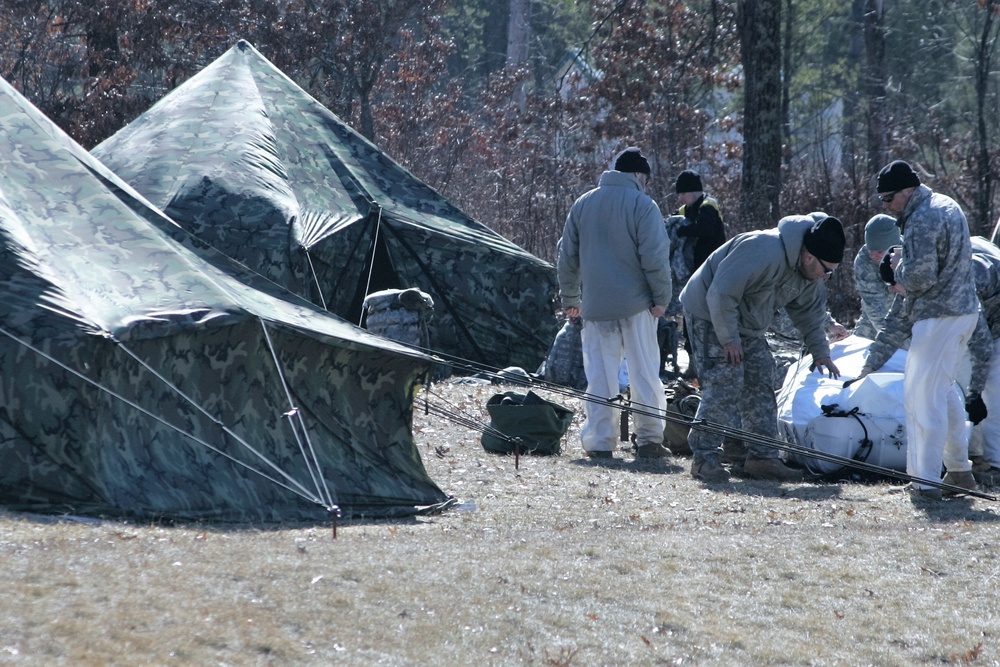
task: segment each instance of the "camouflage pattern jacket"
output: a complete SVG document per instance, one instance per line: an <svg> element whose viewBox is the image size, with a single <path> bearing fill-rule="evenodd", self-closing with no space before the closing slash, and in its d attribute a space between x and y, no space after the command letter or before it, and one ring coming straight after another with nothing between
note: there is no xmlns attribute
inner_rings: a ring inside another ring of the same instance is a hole
<svg viewBox="0 0 1000 667"><path fill-rule="evenodd" d="M856 324L854 334L874 340L892 304L894 295L888 291L887 286L880 277L878 264L872 260L868 253L867 246L862 245L854 260L854 279L856 289L861 299L861 314Z"/></svg>
<svg viewBox="0 0 1000 667"><path fill-rule="evenodd" d="M740 341L741 337L763 337L779 309L784 307L796 328L802 333L807 348L814 358L829 356L829 347L824 330L826 314L826 295L825 280L809 281L801 275L797 267L805 233L816 222L812 216L789 216L779 221L777 228L740 234L719 247L692 276L681 295L681 300L687 314L712 322L716 334L723 345Z"/></svg>
<svg viewBox="0 0 1000 667"><path fill-rule="evenodd" d="M594 321L625 319L657 305L666 306L671 302L670 246L662 215L656 203L644 193L637 177L633 174L607 170L600 178L598 187L582 195L570 210L560 242L557 266L562 307L580 307L582 319Z"/></svg>
<svg viewBox="0 0 1000 667"><path fill-rule="evenodd" d="M969 391L980 394L985 385L994 349L994 341L1000 338L1000 248L981 237L974 237L971 241L973 252L972 264L976 291L981 305L981 311L977 328L969 344L969 350L972 361L972 376Z"/></svg>
<svg viewBox="0 0 1000 667"><path fill-rule="evenodd" d="M972 266L976 292L979 298L986 323L993 338L1000 338L1000 248L982 237L972 237L971 244L973 253L972 258Z"/></svg>
<svg viewBox="0 0 1000 667"><path fill-rule="evenodd" d="M972 274L970 233L966 217L956 202L949 197L933 192L926 186L920 185L916 189L901 216L899 223L903 238L902 258L895 271L895 279L906 291L904 311L911 321L975 313L979 307Z"/></svg>
<svg viewBox="0 0 1000 667"><path fill-rule="evenodd" d="M670 243L670 263L672 283L672 298L667 307L665 315L674 316L682 313L682 307L679 298L682 290L694 269L694 243L691 238L683 238L678 235L678 229L687 222L686 218L680 215L671 215L664 221Z"/></svg>

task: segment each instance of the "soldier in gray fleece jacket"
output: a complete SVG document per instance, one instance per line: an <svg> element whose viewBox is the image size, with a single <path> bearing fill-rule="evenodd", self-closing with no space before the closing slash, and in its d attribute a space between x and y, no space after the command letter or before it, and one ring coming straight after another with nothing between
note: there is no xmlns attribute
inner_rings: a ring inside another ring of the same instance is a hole
<svg viewBox="0 0 1000 667"><path fill-rule="evenodd" d="M714 251L688 282L681 296L701 381L702 399L696 418L735 428L742 428L767 437L777 438L777 418L773 382L775 363L763 337L777 310L783 307L802 335L815 365L836 377L840 373L830 358L824 327L826 315L826 280L843 258L845 239L841 222L820 212L807 216L792 216L781 219L777 228L738 235ZM730 474L720 465L722 437L693 428L688 439L694 455L691 472L695 478L711 482L727 480ZM779 462L777 448L752 444L743 470L752 477L767 479L792 480L801 476Z"/></svg>
<svg viewBox="0 0 1000 667"><path fill-rule="evenodd" d="M643 190L650 171L649 163L637 148L628 148L617 157L614 170L603 172L597 187L581 196L571 207L560 242L557 268L563 309L569 317L583 317L582 346L588 393L606 401L618 396L618 374L624 356L627 362L631 401L645 408L645 413L634 412L637 458L663 458L671 453L662 445L665 419L648 414L652 410L665 415L666 399L659 376L660 360L655 327L672 296L668 237L659 207ZM589 400L584 403L586 420L580 432L584 454L592 458L612 458L619 436L616 407L604 401Z"/></svg>

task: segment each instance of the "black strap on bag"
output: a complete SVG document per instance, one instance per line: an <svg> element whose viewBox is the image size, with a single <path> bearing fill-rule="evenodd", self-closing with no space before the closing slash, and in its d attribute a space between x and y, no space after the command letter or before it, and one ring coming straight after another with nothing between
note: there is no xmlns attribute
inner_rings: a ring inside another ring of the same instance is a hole
<svg viewBox="0 0 1000 667"><path fill-rule="evenodd" d="M859 447L852 456L852 460L863 462L866 461L872 450L874 443L870 440L868 431L866 426L859 416L859 408L855 407L847 411L838 409L838 404L832 404L830 405L822 405L821 408L824 416L831 417L852 417L856 419L864 432L864 436Z"/></svg>
<svg viewBox="0 0 1000 667"><path fill-rule="evenodd" d="M832 417L854 417L862 427L864 436L858 448L852 456L852 460L864 463L872 451L874 444L871 440L866 426L860 417L860 413L857 407L847 410L840 409L838 404L821 405L823 416ZM886 477L877 473L867 472L863 470L845 468L836 471L814 477L815 481L828 481L835 482L846 480L856 483L880 483L885 481Z"/></svg>

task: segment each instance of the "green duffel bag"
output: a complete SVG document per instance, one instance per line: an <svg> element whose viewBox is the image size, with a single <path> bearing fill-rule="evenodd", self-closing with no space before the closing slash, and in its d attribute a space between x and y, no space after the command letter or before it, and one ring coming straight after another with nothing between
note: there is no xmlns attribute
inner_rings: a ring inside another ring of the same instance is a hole
<svg viewBox="0 0 1000 667"><path fill-rule="evenodd" d="M514 443L496 434L496 432L511 438L520 438L520 454L555 455L561 454L561 441L572 421L575 412L556 403L544 399L530 391L526 395L508 391L490 398L486 405L490 418L489 428L482 435L481 441L485 451L507 454L514 453Z"/></svg>

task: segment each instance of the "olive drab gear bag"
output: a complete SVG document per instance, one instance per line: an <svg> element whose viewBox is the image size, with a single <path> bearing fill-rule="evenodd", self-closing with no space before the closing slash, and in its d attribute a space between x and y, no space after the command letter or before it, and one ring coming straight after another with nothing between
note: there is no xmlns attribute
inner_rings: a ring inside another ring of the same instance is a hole
<svg viewBox="0 0 1000 667"><path fill-rule="evenodd" d="M572 410L542 398L530 391L526 395L508 391L494 396L487 401L486 408L490 416L489 428L482 435L481 442L486 451L505 454L514 453L516 443L502 437L520 438L520 454L557 455L561 453L561 440L571 424L574 414Z"/></svg>
<svg viewBox="0 0 1000 667"><path fill-rule="evenodd" d="M679 379L670 383L666 388L667 402L667 418L664 430L664 443L675 456L692 454L687 440L690 428L685 422L689 422L693 420L701 401L700 393L697 387Z"/></svg>

